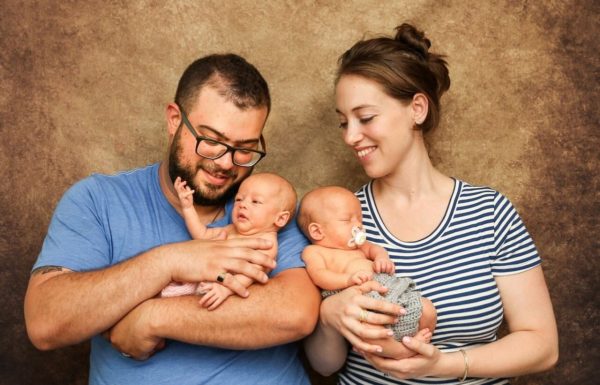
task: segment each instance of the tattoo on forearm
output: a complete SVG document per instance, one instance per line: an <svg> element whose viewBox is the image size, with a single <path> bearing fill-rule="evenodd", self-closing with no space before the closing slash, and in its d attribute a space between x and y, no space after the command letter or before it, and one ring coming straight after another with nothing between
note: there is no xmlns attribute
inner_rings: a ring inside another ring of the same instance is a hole
<svg viewBox="0 0 600 385"><path fill-rule="evenodd" d="M62 271L63 269L63 267L59 266L42 266L35 269L31 272L31 275L44 274L55 271Z"/></svg>

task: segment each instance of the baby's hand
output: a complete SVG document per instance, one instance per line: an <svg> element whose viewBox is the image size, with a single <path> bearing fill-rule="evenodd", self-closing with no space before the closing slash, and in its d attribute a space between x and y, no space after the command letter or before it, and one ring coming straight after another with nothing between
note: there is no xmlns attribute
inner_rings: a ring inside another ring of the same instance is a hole
<svg viewBox="0 0 600 385"><path fill-rule="evenodd" d="M376 258L374 262L374 269L376 273L386 273L392 275L395 273L395 266L393 262L387 257L383 257L381 258Z"/></svg>
<svg viewBox="0 0 600 385"><path fill-rule="evenodd" d="M186 208L193 207L193 197L194 191L190 187L186 185L186 181L184 181L179 177L177 177L174 183L174 186L179 198L182 207Z"/></svg>
<svg viewBox="0 0 600 385"><path fill-rule="evenodd" d="M203 307L208 308L208 310L214 310L231 295L234 293L231 290L224 286L218 283L214 282L207 285L210 285L210 289L205 293L199 303Z"/></svg>
<svg viewBox="0 0 600 385"><path fill-rule="evenodd" d="M358 271L351 275L349 279L348 286L356 285L360 285L372 279L372 273L365 271Z"/></svg>

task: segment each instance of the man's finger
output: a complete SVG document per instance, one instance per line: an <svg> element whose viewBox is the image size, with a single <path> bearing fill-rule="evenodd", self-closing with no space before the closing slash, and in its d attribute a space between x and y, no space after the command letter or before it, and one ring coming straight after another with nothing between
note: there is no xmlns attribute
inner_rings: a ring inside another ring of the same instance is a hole
<svg viewBox="0 0 600 385"><path fill-rule="evenodd" d="M224 275L224 279L221 282L221 284L228 288L241 297L246 298L249 294L247 288L243 285L231 274L228 273ZM245 273L238 270L238 272L247 276L253 279L253 276ZM264 275L266 275L261 271L256 271ZM258 276L258 274L255 275Z"/></svg>

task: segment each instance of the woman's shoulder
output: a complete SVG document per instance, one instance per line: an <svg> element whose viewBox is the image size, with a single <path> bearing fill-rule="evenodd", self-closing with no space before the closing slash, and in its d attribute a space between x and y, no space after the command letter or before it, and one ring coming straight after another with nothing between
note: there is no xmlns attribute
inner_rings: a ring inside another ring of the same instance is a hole
<svg viewBox="0 0 600 385"><path fill-rule="evenodd" d="M457 179L456 180L459 189L458 198L458 202L459 206L466 206L471 207L478 204L487 206L493 208L494 211L502 210L506 208L514 210L513 205L507 197L497 189L483 185L476 185Z"/></svg>

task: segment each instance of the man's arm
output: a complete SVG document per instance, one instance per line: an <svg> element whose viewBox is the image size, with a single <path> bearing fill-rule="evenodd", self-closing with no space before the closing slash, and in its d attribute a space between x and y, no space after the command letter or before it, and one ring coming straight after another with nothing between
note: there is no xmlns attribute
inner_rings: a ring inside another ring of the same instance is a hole
<svg viewBox="0 0 600 385"><path fill-rule="evenodd" d="M154 349L153 344L157 337L177 340L193 344L233 349L258 349L298 340L310 334L316 325L319 310L320 296L318 291L303 268L294 268L283 271L269 280L267 284L255 284L250 287L251 295L245 299L233 296L214 311L208 311L199 306L196 298L190 297L158 298L146 301L132 311L111 330L111 341L118 350L126 352L137 358L146 358Z"/></svg>
<svg viewBox="0 0 600 385"><path fill-rule="evenodd" d="M260 239L238 239L225 241L193 241L164 245L148 251L117 265L105 269L82 273L54 267L52 271L36 270L31 277L25 299L25 317L28 334L34 345L40 349L51 349L78 343L106 330L142 302L154 296L172 280L196 282L215 278L221 272L242 273L264 283L267 277L255 264L265 264L272 269L272 262L256 249L269 248L270 244ZM233 274L227 274L224 284L241 295L245 294L247 289L234 279Z"/></svg>

